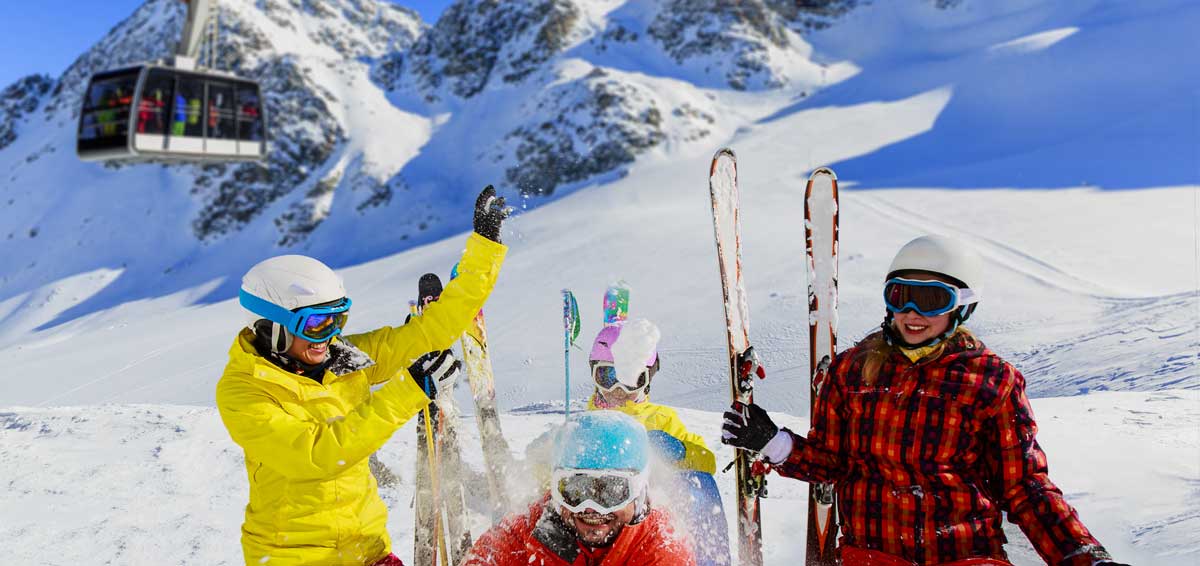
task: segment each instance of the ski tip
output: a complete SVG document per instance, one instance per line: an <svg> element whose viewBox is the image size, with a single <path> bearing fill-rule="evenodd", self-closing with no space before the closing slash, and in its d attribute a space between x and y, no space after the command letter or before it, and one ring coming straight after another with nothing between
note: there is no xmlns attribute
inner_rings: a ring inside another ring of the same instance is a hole
<svg viewBox="0 0 1200 566"><path fill-rule="evenodd" d="M726 155L736 160L736 155L733 149L729 147L722 147L714 153L713 159L715 160L723 155Z"/></svg>
<svg viewBox="0 0 1200 566"><path fill-rule="evenodd" d="M828 176L832 178L832 180L836 181L837 177L833 170L827 166L823 166L817 168L812 171L808 178L811 181L819 176Z"/></svg>
<svg viewBox="0 0 1200 566"><path fill-rule="evenodd" d="M440 277L433 273L426 273L420 277L418 284L418 297L422 307L427 303L432 301L436 301L443 291L443 285Z"/></svg>

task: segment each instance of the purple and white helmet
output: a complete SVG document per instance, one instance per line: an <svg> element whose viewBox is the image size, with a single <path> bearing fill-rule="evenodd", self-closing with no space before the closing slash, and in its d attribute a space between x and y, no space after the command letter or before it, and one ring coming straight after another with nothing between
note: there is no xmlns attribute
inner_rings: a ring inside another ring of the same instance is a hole
<svg viewBox="0 0 1200 566"><path fill-rule="evenodd" d="M614 363L615 359L613 352L613 346L619 341L622 331L626 325L621 324L604 327L594 340L592 349L589 357L589 361L598 361ZM645 366L649 367L654 365L658 358L657 349L654 347L646 361Z"/></svg>

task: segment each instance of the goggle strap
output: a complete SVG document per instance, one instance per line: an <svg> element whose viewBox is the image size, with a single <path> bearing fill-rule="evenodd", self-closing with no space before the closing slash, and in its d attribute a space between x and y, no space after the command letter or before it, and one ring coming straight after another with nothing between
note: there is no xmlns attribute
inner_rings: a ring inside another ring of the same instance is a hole
<svg viewBox="0 0 1200 566"><path fill-rule="evenodd" d="M242 289L239 292L239 303L245 308L273 322L280 324L291 333L296 334L298 330L291 327L295 313L287 309L258 297Z"/></svg>
<svg viewBox="0 0 1200 566"><path fill-rule="evenodd" d="M313 314L325 314L334 315L343 313L349 310L351 303L350 299L346 298L344 303L337 308L323 308L306 307L294 312L240 289L239 294L239 303L245 308L256 314L283 326L290 334L303 336L304 326L306 319ZM340 333L340 328L338 332L331 333L330 337Z"/></svg>

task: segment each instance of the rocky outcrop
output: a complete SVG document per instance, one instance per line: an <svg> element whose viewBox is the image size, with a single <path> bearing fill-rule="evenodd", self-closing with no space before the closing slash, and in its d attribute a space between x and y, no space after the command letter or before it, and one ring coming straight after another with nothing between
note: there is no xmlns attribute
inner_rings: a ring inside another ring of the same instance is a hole
<svg viewBox="0 0 1200 566"><path fill-rule="evenodd" d="M327 48L338 58L306 60L273 48L265 31L237 12L223 17L219 59L242 76L257 77L264 91L272 138L270 158L263 164L248 164L216 169L212 183L198 183L194 192L206 202L191 227L202 241L217 238L241 229L275 202L287 198L294 202L272 221L280 234L278 245L287 246L300 242L329 216L328 202L342 177L325 175L348 135L345 126L336 120L330 107L342 103L316 75L315 64L335 70L345 60L373 60L410 48L422 28L414 12L374 0L311 1L291 0L285 6L277 0L259 0L272 23L291 29L305 29L313 45Z"/></svg>
<svg viewBox="0 0 1200 566"><path fill-rule="evenodd" d="M505 180L526 195L550 195L557 187L613 171L634 161L638 155L660 144L673 133L683 138L696 139L706 136L714 119L712 115L688 105L667 108L649 87L626 79L620 75L597 68L583 78L546 89L537 99L526 104L526 111L539 119L508 133L502 145L502 155L509 150L514 164L505 170Z"/></svg>
<svg viewBox="0 0 1200 566"><path fill-rule="evenodd" d="M35 112L45 96L54 85L54 81L46 75L30 75L18 80L0 92L0 151L12 144L17 138L17 124L26 117Z"/></svg>
<svg viewBox="0 0 1200 566"><path fill-rule="evenodd" d="M771 67L768 50L772 46L782 49L788 46L786 22L762 0L667 0L647 31L669 56L681 64L691 59L718 56L716 66L723 69L724 77L730 87L741 90L752 88L773 88L783 85L783 79Z"/></svg>
<svg viewBox="0 0 1200 566"><path fill-rule="evenodd" d="M579 37L581 32L575 28L580 16L579 9L572 0L532 0L516 2L503 0L461 0L447 8L434 27L415 44L408 59L407 70L413 83L428 100L435 101L448 94L466 99L476 96L492 81L512 83L521 81Z"/></svg>

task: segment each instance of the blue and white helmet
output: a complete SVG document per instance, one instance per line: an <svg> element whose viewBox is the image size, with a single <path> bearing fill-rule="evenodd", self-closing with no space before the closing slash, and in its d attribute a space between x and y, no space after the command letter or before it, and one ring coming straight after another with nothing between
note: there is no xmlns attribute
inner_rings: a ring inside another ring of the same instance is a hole
<svg viewBox="0 0 1200 566"><path fill-rule="evenodd" d="M282 255L263 260L249 269L242 279L241 291L248 293L289 311L304 307L332 302L346 297L346 292L342 279L333 270L317 259L300 255ZM279 323L272 323L271 328L271 342L277 352L285 351L292 344L292 337ZM263 312L256 312L243 306L247 315L246 324L253 331L257 322L268 317Z"/></svg>
<svg viewBox="0 0 1200 566"><path fill-rule="evenodd" d="M573 417L564 427L556 441L553 460L555 469L592 470L618 470L646 472L649 462L649 446L646 430L643 425L633 418L623 413L605 410L585 412Z"/></svg>

